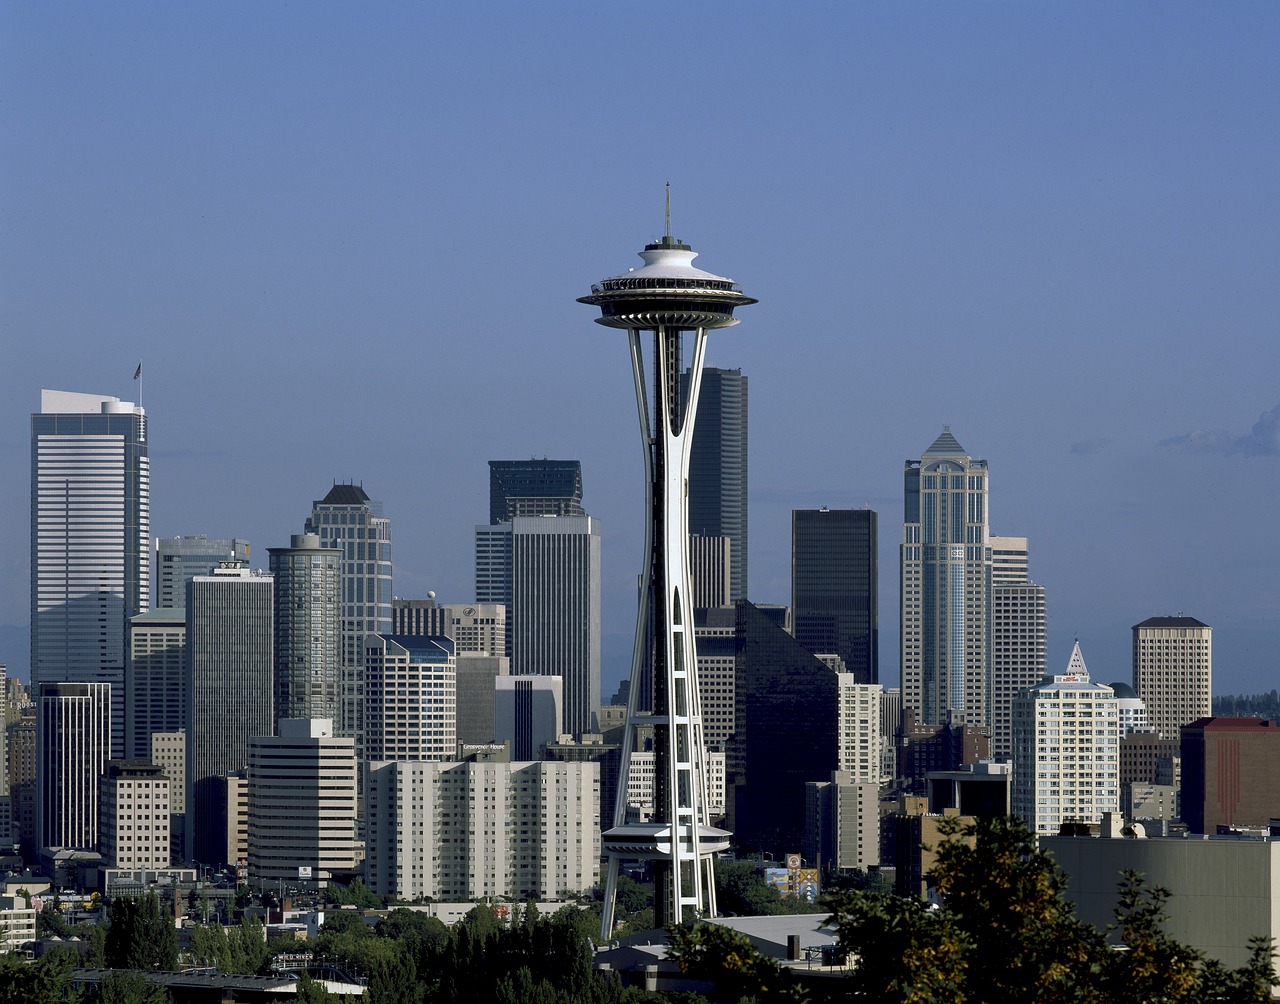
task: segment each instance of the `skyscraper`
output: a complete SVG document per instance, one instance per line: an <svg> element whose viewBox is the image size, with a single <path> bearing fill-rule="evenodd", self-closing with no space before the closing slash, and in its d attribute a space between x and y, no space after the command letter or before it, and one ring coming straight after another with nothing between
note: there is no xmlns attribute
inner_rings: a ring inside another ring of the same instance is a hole
<svg viewBox="0 0 1280 1004"><path fill-rule="evenodd" d="M113 757L123 756L127 619L146 609L149 599L149 467L146 417L141 407L110 396L42 390L41 411L32 415L31 526L31 675L33 685L59 682L110 683Z"/></svg>
<svg viewBox="0 0 1280 1004"><path fill-rule="evenodd" d="M250 550L248 541L237 538L211 538L204 534L158 538L155 543L155 576L156 586L155 607L164 609L182 608L185 602L186 584L194 575L209 575L221 561L232 560L248 561Z"/></svg>
<svg viewBox="0 0 1280 1004"><path fill-rule="evenodd" d="M1064 823L1098 824L1104 812L1119 812L1119 762L1118 703L1110 687L1092 682L1077 642L1065 671L1018 695L1013 702L1013 752L1012 810L1037 834L1057 834Z"/></svg>
<svg viewBox="0 0 1280 1004"><path fill-rule="evenodd" d="M691 534L705 536L727 536L730 540L730 604L748 597L748 379L739 369L703 368L691 448L688 490L688 526ZM687 370L682 377L682 393L688 394L690 374Z"/></svg>
<svg viewBox="0 0 1280 1004"><path fill-rule="evenodd" d="M346 880L356 867L356 787L357 767L353 739L333 736L333 723L327 719L282 719L278 724L278 736L251 739L248 751L248 879L257 882L298 882L308 888L323 887L336 877Z"/></svg>
<svg viewBox="0 0 1280 1004"><path fill-rule="evenodd" d="M602 937L611 937L618 870L624 856L652 859L655 873L655 913L659 926L681 923L687 912L716 915L712 856L728 846L728 834L709 825L707 759L702 730L688 556L691 528L689 497L692 455L708 330L733 326L735 308L757 302L732 281L692 266L696 252L670 234L668 189L668 224L662 241L648 244L640 254L644 267L597 282L580 302L601 308L597 323L627 331L645 462L647 561L642 576L615 825L603 835L602 845L609 862L602 918ZM642 823L628 820L626 787L641 725L653 727L656 790L653 821ZM694 335L685 393L680 393L684 332ZM652 381L647 378L642 339L647 332L652 334ZM745 545L734 561L745 583ZM652 711L651 722L642 723L641 710ZM642 688L653 701L637 701Z"/></svg>
<svg viewBox="0 0 1280 1004"><path fill-rule="evenodd" d="M111 746L110 685L105 683L43 683L36 686L37 714L37 848L95 849L98 843L98 780L109 759Z"/></svg>
<svg viewBox="0 0 1280 1004"><path fill-rule="evenodd" d="M516 516L567 515L579 516L586 515L581 505L582 495L581 462L576 460L548 460L544 459L490 461L490 524L506 523Z"/></svg>
<svg viewBox="0 0 1280 1004"><path fill-rule="evenodd" d="M813 654L837 654L858 683L878 683L878 596L877 513L869 509L833 510L793 510L792 514L792 613L795 639Z"/></svg>
<svg viewBox="0 0 1280 1004"><path fill-rule="evenodd" d="M1133 627L1133 687L1146 706L1150 728L1166 738L1178 739L1180 727L1211 714L1212 646L1212 628L1198 619L1180 615L1151 617Z"/></svg>
<svg viewBox="0 0 1280 1004"><path fill-rule="evenodd" d="M366 758L369 762L388 760L410 761L451 759L456 753L456 668L454 643L445 637L372 635L366 637Z"/></svg>
<svg viewBox="0 0 1280 1004"><path fill-rule="evenodd" d="M1028 575L1028 551L1026 538L989 536L988 540L992 555L990 606L991 627L989 640L990 680L988 699L992 757L1008 761L1012 755L1011 717L1013 700L1021 690L1038 685L1045 677L1046 612L1044 587L1030 581Z"/></svg>
<svg viewBox="0 0 1280 1004"><path fill-rule="evenodd" d="M172 608L159 608L141 613L132 618L129 625L129 653L126 676L126 750L128 758L145 759L150 754L152 734L172 732L183 728L186 717L186 615L183 606Z"/></svg>
<svg viewBox="0 0 1280 1004"><path fill-rule="evenodd" d="M492 737L495 742L510 742L511 758L522 762L544 758L546 744L557 742L562 731L563 707L561 678L553 676L495 677L494 710L495 729Z"/></svg>
<svg viewBox="0 0 1280 1004"><path fill-rule="evenodd" d="M339 734L355 738L358 757L363 749L364 638L371 633L389 634L391 623L392 577L391 523L384 514L382 503L370 499L361 486L353 484L335 484L322 500L314 501L312 513L305 523L305 532L318 535L323 546L340 548L343 556L342 577L342 676L341 713L337 724Z"/></svg>
<svg viewBox="0 0 1280 1004"><path fill-rule="evenodd" d="M209 576L195 576L188 584L187 603L187 773L187 800L186 859L212 865L225 862L227 801L225 775L243 769L248 761L249 739L274 735L273 698L274 582L270 575L255 574L238 561L225 561Z"/></svg>
<svg viewBox="0 0 1280 1004"><path fill-rule="evenodd" d="M601 641L600 568L600 521L588 516L516 517L511 522L512 588L508 617L512 630L511 675L561 676L564 688L564 730L577 736L595 730L600 704Z"/></svg>
<svg viewBox="0 0 1280 1004"><path fill-rule="evenodd" d="M989 666L987 597L989 576L987 506L988 482L986 461L972 459L946 427L918 461L906 461L903 542L901 546L901 656L903 707L915 709L924 724L960 723L982 726L988 723L987 695Z"/></svg>
<svg viewBox="0 0 1280 1004"><path fill-rule="evenodd" d="M342 552L336 547L324 547L316 534L292 534L290 547L269 548L269 566L275 581L275 719L322 719L336 722L340 712L341 680L341 622Z"/></svg>

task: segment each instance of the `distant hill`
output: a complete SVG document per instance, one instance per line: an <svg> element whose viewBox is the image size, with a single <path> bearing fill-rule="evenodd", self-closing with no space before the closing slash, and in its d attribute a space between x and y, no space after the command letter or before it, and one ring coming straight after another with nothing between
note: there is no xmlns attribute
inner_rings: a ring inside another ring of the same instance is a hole
<svg viewBox="0 0 1280 1004"><path fill-rule="evenodd" d="M1214 716L1235 717L1255 717L1280 721L1280 694L1274 689L1268 693L1245 696L1227 695L1213 696L1211 705Z"/></svg>

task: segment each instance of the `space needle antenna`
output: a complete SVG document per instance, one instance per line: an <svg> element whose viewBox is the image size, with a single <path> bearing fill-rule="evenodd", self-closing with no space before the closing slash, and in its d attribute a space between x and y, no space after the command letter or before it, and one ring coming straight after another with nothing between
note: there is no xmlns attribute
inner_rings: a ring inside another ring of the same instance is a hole
<svg viewBox="0 0 1280 1004"><path fill-rule="evenodd" d="M649 861L654 869L656 927L666 928L696 917L715 917L714 857L729 848L732 834L711 824L708 796L708 757L704 740L688 550L689 526L687 499L691 449L708 332L736 325L735 308L756 303L732 280L695 267L693 249L670 235L670 184L666 186L665 237L640 251L644 266L600 281L579 302L600 308L597 324L627 332L645 462L646 510L645 566L639 591L635 641L613 824L600 838L608 866L600 932L610 940L621 861ZM648 816L633 807L629 782L633 755L643 751L652 748L654 776L653 809ZM683 373L682 339L688 334L693 340L692 361ZM652 351L646 354L644 340L652 338Z"/></svg>

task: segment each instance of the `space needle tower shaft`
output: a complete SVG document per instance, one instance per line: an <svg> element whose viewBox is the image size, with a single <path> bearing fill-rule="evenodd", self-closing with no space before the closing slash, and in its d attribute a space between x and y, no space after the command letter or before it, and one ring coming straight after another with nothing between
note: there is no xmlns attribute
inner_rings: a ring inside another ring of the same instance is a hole
<svg viewBox="0 0 1280 1004"><path fill-rule="evenodd" d="M707 767L701 715L688 556L688 481L693 434L708 330L735 325L734 308L756 302L731 280L693 267L694 250L670 235L670 202L668 189L666 233L661 241L647 245L640 255L645 265L595 284L581 302L601 308L598 324L627 330L645 464L646 502L646 564L639 591L636 635L614 823L601 839L608 865L601 936L611 936L619 864L624 860L651 860L655 875L655 922L660 928L716 913L712 861L729 843L730 833L710 826L707 797ZM641 730L652 731L655 772L653 815L648 819L629 803L628 781ZM682 386L685 334L694 337L687 377ZM652 378L646 378L645 335L651 335Z"/></svg>

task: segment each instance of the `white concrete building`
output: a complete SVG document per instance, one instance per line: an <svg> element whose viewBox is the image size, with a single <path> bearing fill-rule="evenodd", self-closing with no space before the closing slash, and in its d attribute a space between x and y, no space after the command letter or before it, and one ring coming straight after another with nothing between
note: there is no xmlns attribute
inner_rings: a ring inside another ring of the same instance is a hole
<svg viewBox="0 0 1280 1004"><path fill-rule="evenodd" d="M858 684L856 675L849 673L840 673L836 676L839 694L837 770L848 774L849 782L880 782L882 768L881 713L881 698L882 688L880 684Z"/></svg>
<svg viewBox="0 0 1280 1004"><path fill-rule="evenodd" d="M373 893L402 899L479 900L489 897L551 899L592 889L600 877L599 765L595 763L529 762L383 762L370 763L366 796L366 884Z"/></svg>
<svg viewBox="0 0 1280 1004"><path fill-rule="evenodd" d="M355 868L356 771L355 738L335 736L332 719L281 719L277 736L252 739L249 746L248 785L248 876L251 881L298 881L324 887L335 874L347 875Z"/></svg>
<svg viewBox="0 0 1280 1004"><path fill-rule="evenodd" d="M456 666L454 644L449 638L439 637L369 634L365 640L366 663L364 672L365 690L363 697L366 757L369 761L382 760L418 761L452 759L456 753L457 721Z"/></svg>
<svg viewBox="0 0 1280 1004"><path fill-rule="evenodd" d="M170 781L162 768L146 761L127 760L109 762L99 782L99 849L106 867L115 869L146 870L168 869L171 863L171 818Z"/></svg>
<svg viewBox="0 0 1280 1004"><path fill-rule="evenodd" d="M1057 834L1064 823L1098 824L1105 812L1119 812L1119 706L1111 687L1091 682L1077 641L1065 672L1021 693L1013 703L1013 758L1012 811L1038 834Z"/></svg>
<svg viewBox="0 0 1280 1004"><path fill-rule="evenodd" d="M27 905L26 898L21 896L0 896L0 952L18 951L25 943L36 941L36 919L38 911L32 906Z"/></svg>

